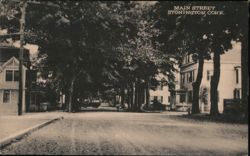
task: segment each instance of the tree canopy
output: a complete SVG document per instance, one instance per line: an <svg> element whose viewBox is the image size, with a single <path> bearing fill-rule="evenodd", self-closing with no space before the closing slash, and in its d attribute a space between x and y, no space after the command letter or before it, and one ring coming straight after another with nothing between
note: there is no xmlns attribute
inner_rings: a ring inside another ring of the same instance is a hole
<svg viewBox="0 0 250 156"><path fill-rule="evenodd" d="M25 43L32 43L39 46L39 55L34 66L42 72L47 81L53 89L62 92L66 94L69 112L72 108L72 104L78 98L83 98L91 94L101 94L109 96L108 93L121 96L123 103L129 103L129 107L133 110L138 111L142 104L149 104L149 89L154 89L159 83L154 77L160 73L164 74L167 78L161 81L167 84L173 80L174 76L176 60L181 64L183 56L192 54L194 59L199 63L199 70L196 81L193 85L193 89L197 92L193 92L194 100L193 107L198 109L199 90L202 77L202 73L203 63L205 59L214 59L215 65L219 64L219 56L232 47L231 40L246 42L247 23L240 19L246 11L245 3L236 4L235 2L181 2L177 1L169 2L158 2L152 3L132 1L117 1L113 2L105 1L42 1L38 0L32 1L25 0L20 2L3 0L0 3L1 10L0 13L0 29L7 29L8 33L13 34L6 37L0 38L6 40L9 36L14 40L19 40L19 36L14 33L19 32L19 21L21 14L21 3L27 3L25 27ZM204 5L204 4L214 6L219 10L223 10L225 14L220 16L204 15L191 16L189 15L168 15L166 10L170 10L177 5L183 6ZM211 85L214 93L217 88L219 80L219 67L215 72ZM213 95L215 108L217 102ZM212 109L215 113L217 109Z"/></svg>

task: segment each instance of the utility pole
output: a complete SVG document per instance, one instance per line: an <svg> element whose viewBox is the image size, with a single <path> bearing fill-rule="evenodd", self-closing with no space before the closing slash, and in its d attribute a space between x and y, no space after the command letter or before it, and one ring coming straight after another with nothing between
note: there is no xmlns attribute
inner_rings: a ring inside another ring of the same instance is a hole
<svg viewBox="0 0 250 156"><path fill-rule="evenodd" d="M19 62L19 88L18 105L18 115L22 115L23 98L23 59L24 43L24 37L25 21L25 17L27 5L27 1L26 0L22 0L20 3L21 16L20 21L20 45Z"/></svg>
<svg viewBox="0 0 250 156"><path fill-rule="evenodd" d="M20 28L19 33L15 33L7 34L0 35L0 38L6 38L11 37L16 35L20 35L20 44L19 61L19 83L18 100L18 115L22 115L23 97L23 71L22 69L23 65L23 61L24 43L24 38L25 32L24 34L25 26L25 21L27 4L42 5L49 7L57 8L58 10L59 6L60 5L57 5L51 2L52 3L48 2L32 1L26 0L12 0L10 1L19 3L19 5L21 13L21 17L19 21L20 23ZM34 36L36 35L34 34L33 34ZM16 18L15 16L14 18Z"/></svg>

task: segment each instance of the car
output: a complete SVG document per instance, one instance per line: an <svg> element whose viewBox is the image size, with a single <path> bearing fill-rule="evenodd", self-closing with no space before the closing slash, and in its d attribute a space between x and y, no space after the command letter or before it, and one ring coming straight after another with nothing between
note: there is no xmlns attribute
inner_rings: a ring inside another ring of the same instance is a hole
<svg viewBox="0 0 250 156"><path fill-rule="evenodd" d="M155 110L164 111L166 110L166 105L165 105L161 103L157 100L152 100L152 102L149 106L150 111L151 110Z"/></svg>
<svg viewBox="0 0 250 156"><path fill-rule="evenodd" d="M80 106L85 108L88 107L92 107L97 108L101 105L101 101L98 99L84 99L81 103L80 101Z"/></svg>
<svg viewBox="0 0 250 156"><path fill-rule="evenodd" d="M101 104L100 100L98 99L92 99L94 100L90 100L89 105L90 106L96 108L98 108Z"/></svg>

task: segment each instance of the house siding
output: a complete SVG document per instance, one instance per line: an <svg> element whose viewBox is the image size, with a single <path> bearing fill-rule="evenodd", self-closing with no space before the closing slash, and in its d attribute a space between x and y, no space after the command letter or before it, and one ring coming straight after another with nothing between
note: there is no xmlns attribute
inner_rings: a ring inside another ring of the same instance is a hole
<svg viewBox="0 0 250 156"><path fill-rule="evenodd" d="M10 61L7 65L3 67L3 66L1 67L0 76L0 116L3 115L17 115L18 107L18 91L19 85L18 81L14 81L6 82L5 77L6 70L19 70L18 64L18 60L14 57L9 60L6 62ZM23 103L22 110L25 111L25 95L26 87L25 89L26 78L26 74L25 74L27 69L23 66L23 89L24 87L23 94ZM3 94L4 90L10 90L10 103L3 103Z"/></svg>
<svg viewBox="0 0 250 156"><path fill-rule="evenodd" d="M220 74L220 78L218 88L219 95L218 108L220 113L222 113L224 109L224 99L233 99L234 97L234 89L240 89L241 91L241 58L239 45L236 45L233 49L229 51L222 55L221 56ZM208 104L206 105L200 101L200 108L201 112L206 112L210 111L210 87L211 75L213 75L213 62L214 61L210 60L209 61L205 60L203 68L203 76L201 84L201 89L206 88L208 89ZM176 99L176 105L186 105L191 107L193 101L189 101L187 95L188 97L187 92L193 90L192 86L192 82L187 82L187 79L185 75L185 82L183 83L181 78L180 81L180 88L183 92L180 94L185 94L186 98L185 102L180 104L179 95ZM198 63L191 63L185 64L185 60L184 58L183 64L180 68L180 73L185 73L189 72L193 70L194 72L194 79L193 83L196 79L198 66ZM238 83L236 83L236 72L235 68L238 68ZM210 75L209 79L207 79L208 73L207 71L209 71Z"/></svg>
<svg viewBox="0 0 250 156"><path fill-rule="evenodd" d="M157 90L153 91L155 90L150 90L150 95L151 97L158 96L162 96L163 98L163 102L162 103L166 105L169 105L168 98L170 95L169 91L168 90L168 86L163 86L163 89L161 90Z"/></svg>

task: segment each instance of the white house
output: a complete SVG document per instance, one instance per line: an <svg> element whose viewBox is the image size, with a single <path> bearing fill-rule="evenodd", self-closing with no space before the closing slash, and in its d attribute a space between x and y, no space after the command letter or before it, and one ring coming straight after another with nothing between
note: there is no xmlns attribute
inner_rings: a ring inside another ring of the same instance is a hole
<svg viewBox="0 0 250 156"><path fill-rule="evenodd" d="M169 87L167 85L163 85L161 82L160 85L154 90L151 89L150 92L150 101L154 100L155 99L159 101L161 103L167 106L168 109L170 106L170 96ZM156 79L160 82L161 80L167 78L162 74L160 74L156 76Z"/></svg>
<svg viewBox="0 0 250 156"><path fill-rule="evenodd" d="M221 56L221 67L220 79L218 89L218 107L220 112L223 113L224 99L241 98L241 48L240 44L234 44L233 50L230 50ZM198 63L193 61L191 55L187 55L183 60L183 62L180 68L180 88L175 90L175 106L177 110L187 110L187 107L191 107L192 101L192 94L193 90L192 85L196 78L198 66ZM201 83L200 92L200 112L210 112L210 85L211 77L213 74L213 60L207 60L204 62L203 73L203 78Z"/></svg>
<svg viewBox="0 0 250 156"><path fill-rule="evenodd" d="M19 49L18 48L10 47L0 47L0 115L17 115L18 113L18 99L19 79L19 62L17 58ZM23 65L22 69L23 71L23 104L22 108L24 112L25 111L26 105L26 94L25 96L26 90L26 71L28 70L27 66ZM25 59L27 58L25 54Z"/></svg>

